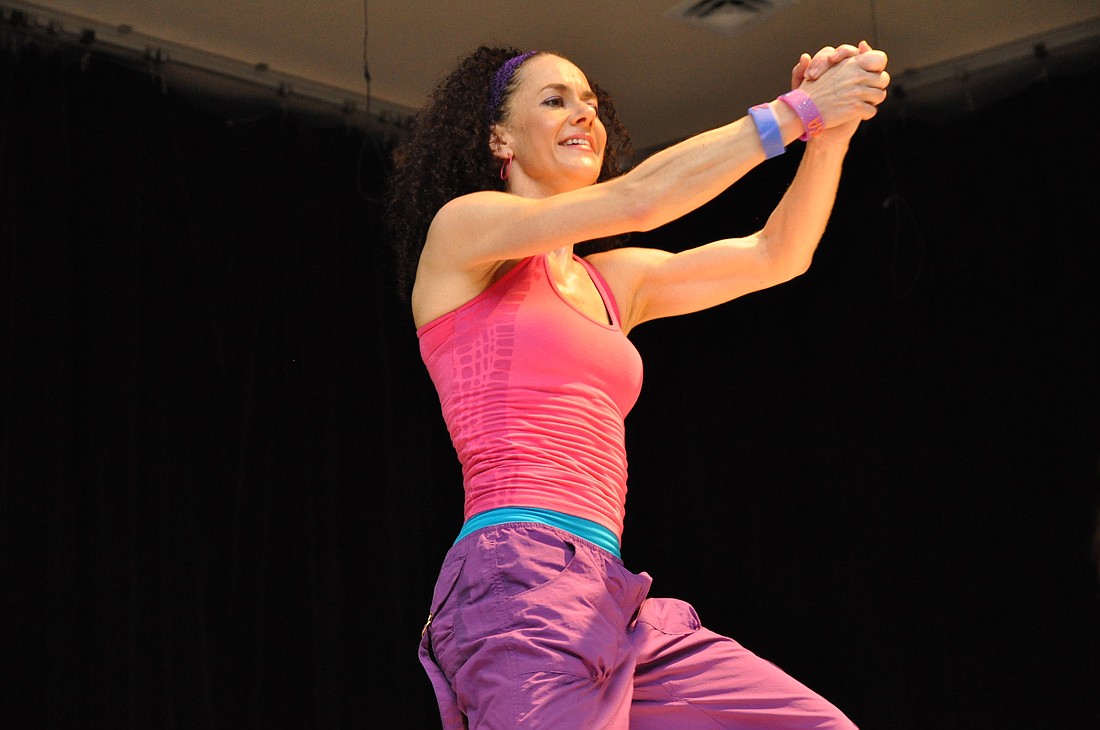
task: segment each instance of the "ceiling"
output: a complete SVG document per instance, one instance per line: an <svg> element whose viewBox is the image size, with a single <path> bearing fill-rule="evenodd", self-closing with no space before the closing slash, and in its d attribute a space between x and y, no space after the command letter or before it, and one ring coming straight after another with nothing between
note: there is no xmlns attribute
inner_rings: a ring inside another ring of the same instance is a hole
<svg viewBox="0 0 1100 730"><path fill-rule="evenodd" d="M110 29L128 25L138 37L157 39L252 67L261 62L273 70L337 88L358 99L367 94L362 65L365 54L371 77L371 98L404 110L417 108L434 85L459 58L480 44L510 45L523 49L554 50L570 58L614 95L619 115L631 131L637 149L646 150L740 116L748 106L786 91L790 69L800 53L827 45L866 39L888 52L894 79L911 78L903 72L944 65L1022 40L1060 34L1100 33L1100 0L779 0L792 3L731 35L685 24L664 15L682 0L441 0L437 2L402 0L50 0L34 3L0 0L0 5L46 16L53 11L64 14L63 25L83 18Z"/></svg>

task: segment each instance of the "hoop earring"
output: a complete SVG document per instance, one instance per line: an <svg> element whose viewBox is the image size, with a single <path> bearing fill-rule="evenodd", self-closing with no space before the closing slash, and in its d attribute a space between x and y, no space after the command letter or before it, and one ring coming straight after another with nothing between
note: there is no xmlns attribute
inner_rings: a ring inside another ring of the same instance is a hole
<svg viewBox="0 0 1100 730"><path fill-rule="evenodd" d="M502 164L500 171L500 179L503 181L507 180L512 160L512 156L509 156Z"/></svg>

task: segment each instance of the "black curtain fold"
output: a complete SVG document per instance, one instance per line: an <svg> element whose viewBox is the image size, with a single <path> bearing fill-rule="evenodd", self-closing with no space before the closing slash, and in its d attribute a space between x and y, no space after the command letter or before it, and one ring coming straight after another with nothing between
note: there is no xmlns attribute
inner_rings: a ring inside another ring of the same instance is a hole
<svg viewBox="0 0 1100 730"><path fill-rule="evenodd" d="M387 141L286 111L234 120L138 69L32 45L0 54L0 680L5 688L0 720L7 727L436 727L436 710L415 654L436 568L461 522L461 479L406 311L395 295L380 208L389 169ZM632 336L646 360L646 386L628 425L632 485L623 552L629 565L655 575L655 593L689 599L711 627L731 635L833 699L863 727L1091 728L1100 724L1100 590L1092 556L1100 463L1100 257L1097 252L1097 147L1081 136L1099 112L1078 78L1052 78L969 116L942 125L886 115L862 128L853 143L835 213L810 273L792 282L702 314L644 325ZM781 194L799 157L796 146L696 213L633 242L677 248L753 230Z"/></svg>

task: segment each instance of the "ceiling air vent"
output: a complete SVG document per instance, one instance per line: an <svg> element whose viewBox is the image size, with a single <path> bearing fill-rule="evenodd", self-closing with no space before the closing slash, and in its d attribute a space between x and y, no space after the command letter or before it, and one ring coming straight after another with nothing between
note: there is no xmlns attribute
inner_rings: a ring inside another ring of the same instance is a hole
<svg viewBox="0 0 1100 730"><path fill-rule="evenodd" d="M705 28L727 35L736 35L742 32L748 27L769 17L781 10L798 2L798 0L686 0L669 9L664 15L678 20L688 25Z"/></svg>

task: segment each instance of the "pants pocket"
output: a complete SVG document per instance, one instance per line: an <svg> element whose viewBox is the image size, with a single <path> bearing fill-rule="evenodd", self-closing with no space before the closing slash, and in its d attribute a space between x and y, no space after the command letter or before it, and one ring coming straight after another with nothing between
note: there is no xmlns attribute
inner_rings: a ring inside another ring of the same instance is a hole
<svg viewBox="0 0 1100 730"><path fill-rule="evenodd" d="M522 525L502 527L492 548L492 563L499 591L505 599L517 598L548 587L570 571L577 558L577 545L560 534L540 528L529 528Z"/></svg>
<svg viewBox="0 0 1100 730"><path fill-rule="evenodd" d="M444 610L453 593L465 563L465 554L445 560L435 585L427 622L422 632L419 650L419 659L432 684L436 697L444 730L464 730L465 723L447 672L440 656L453 642L453 611Z"/></svg>
<svg viewBox="0 0 1100 730"><path fill-rule="evenodd" d="M644 600L638 614L637 623L642 623L661 633L668 635L687 635L693 633L701 628L701 622L694 608L689 604L681 600L668 598L653 598Z"/></svg>
<svg viewBox="0 0 1100 730"><path fill-rule="evenodd" d="M428 617L422 633L424 647L429 653L432 660L446 671L444 659L454 631L454 611L449 602L453 603L452 597L466 562L465 553L450 557L444 562L434 588Z"/></svg>

